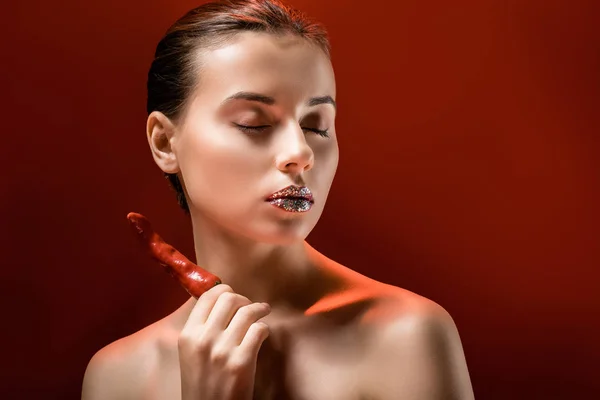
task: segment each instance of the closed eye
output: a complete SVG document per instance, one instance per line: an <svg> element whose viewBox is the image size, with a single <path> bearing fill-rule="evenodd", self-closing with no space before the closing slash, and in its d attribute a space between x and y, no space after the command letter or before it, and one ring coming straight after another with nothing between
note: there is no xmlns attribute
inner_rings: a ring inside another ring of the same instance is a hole
<svg viewBox="0 0 600 400"><path fill-rule="evenodd" d="M248 126L237 124L235 124L238 128L245 132L250 133L254 133L263 131L271 126L268 125L258 126ZM310 128L304 127L301 129L310 131L316 133L321 136L325 137L329 137L328 130L321 130L314 128Z"/></svg>

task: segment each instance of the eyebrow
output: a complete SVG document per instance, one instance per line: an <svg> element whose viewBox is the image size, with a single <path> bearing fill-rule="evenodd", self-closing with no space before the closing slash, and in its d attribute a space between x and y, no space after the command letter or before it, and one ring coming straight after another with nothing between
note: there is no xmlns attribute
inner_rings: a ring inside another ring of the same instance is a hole
<svg viewBox="0 0 600 400"><path fill-rule="evenodd" d="M244 91L240 91L226 98L222 103L223 104L233 100L243 100L259 102L267 105L271 105L275 104L275 99L272 97L264 95L257 93ZM310 98L307 103L308 106L314 106L322 104L331 104L337 111L337 106L335 100L331 96L327 95L326 96L322 96Z"/></svg>

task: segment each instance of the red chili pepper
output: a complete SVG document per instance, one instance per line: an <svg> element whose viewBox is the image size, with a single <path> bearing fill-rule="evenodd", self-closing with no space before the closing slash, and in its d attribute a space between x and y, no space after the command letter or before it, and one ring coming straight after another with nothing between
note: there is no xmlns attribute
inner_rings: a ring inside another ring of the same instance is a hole
<svg viewBox="0 0 600 400"><path fill-rule="evenodd" d="M137 213L132 212L127 215L128 219L142 243L148 248L150 254L159 264L165 268L166 272L179 281L189 294L197 298L211 288L221 283L221 279L193 263L173 247L165 242L152 228L148 219L142 215Z"/></svg>

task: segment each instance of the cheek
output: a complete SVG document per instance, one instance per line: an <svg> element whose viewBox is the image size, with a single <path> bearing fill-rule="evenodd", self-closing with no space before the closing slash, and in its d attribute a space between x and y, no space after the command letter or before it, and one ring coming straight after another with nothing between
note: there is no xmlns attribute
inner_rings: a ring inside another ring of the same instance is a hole
<svg viewBox="0 0 600 400"><path fill-rule="evenodd" d="M213 129L214 134L203 132L187 132L186 140L181 141L178 157L182 173L190 199L196 207L218 207L222 205L230 207L248 200L254 193L249 193L248 186L253 187L252 183L258 183L261 178L259 157L251 151L241 138Z"/></svg>
<svg viewBox="0 0 600 400"><path fill-rule="evenodd" d="M339 151L337 142L331 144L333 145L325 147L320 151L315 152L315 169L318 171L314 174L313 179L317 180L320 187L326 186L327 191L334 178L337 168L339 160Z"/></svg>

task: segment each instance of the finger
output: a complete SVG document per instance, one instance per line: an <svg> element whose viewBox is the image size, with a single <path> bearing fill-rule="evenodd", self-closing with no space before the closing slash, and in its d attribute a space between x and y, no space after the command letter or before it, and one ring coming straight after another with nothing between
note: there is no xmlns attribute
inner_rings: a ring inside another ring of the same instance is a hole
<svg viewBox="0 0 600 400"><path fill-rule="evenodd" d="M233 293L233 289L228 285L222 284L214 287L203 294L199 297L186 322L184 328L191 325L200 326L205 324L219 297L224 293L228 292Z"/></svg>
<svg viewBox="0 0 600 400"><path fill-rule="evenodd" d="M225 330L239 308L246 305L251 304L251 301L245 297L232 292L224 292L217 300L206 322L206 331L217 331L221 332Z"/></svg>
<svg viewBox="0 0 600 400"><path fill-rule="evenodd" d="M244 354L246 354L254 360L256 360L261 346L268 336L269 336L270 332L269 328L267 324L261 321L257 321L251 325L246 334L239 347L240 351Z"/></svg>
<svg viewBox="0 0 600 400"><path fill-rule="evenodd" d="M271 312L270 306L266 303L253 303L246 306L240 307L225 330L227 341L231 346L240 346L251 325L267 315Z"/></svg>

